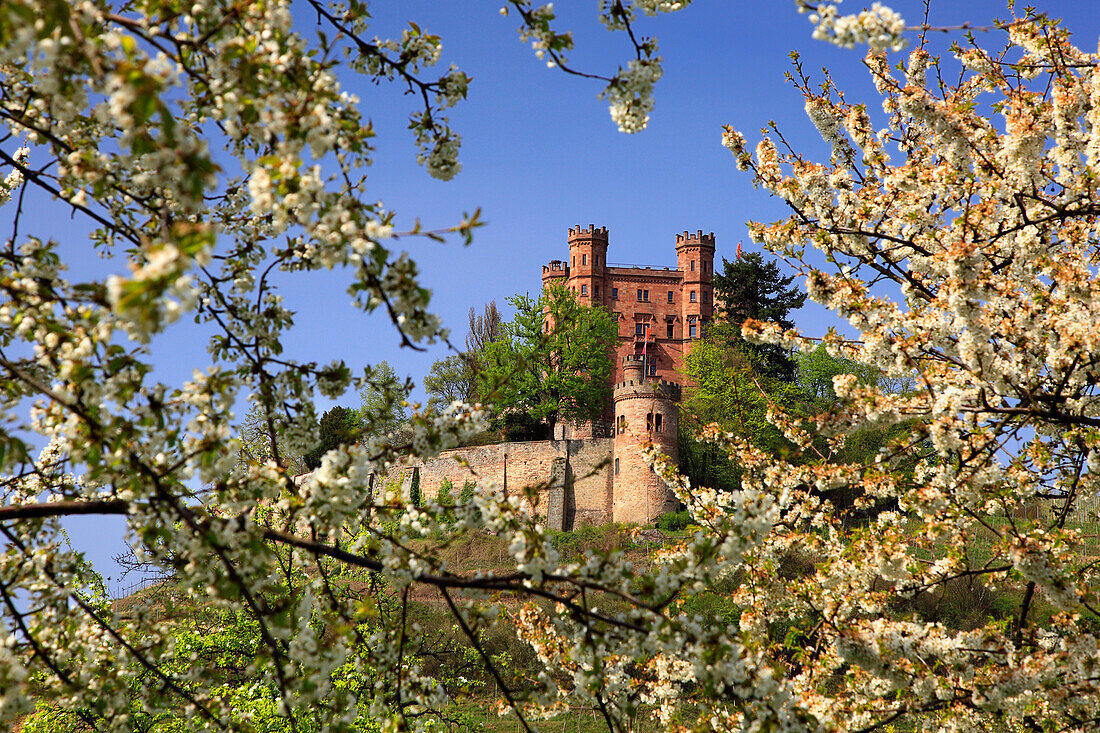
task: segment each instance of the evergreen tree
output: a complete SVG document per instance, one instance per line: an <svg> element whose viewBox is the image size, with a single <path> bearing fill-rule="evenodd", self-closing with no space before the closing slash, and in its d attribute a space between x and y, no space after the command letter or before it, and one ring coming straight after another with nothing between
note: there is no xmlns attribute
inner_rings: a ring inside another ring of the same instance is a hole
<svg viewBox="0 0 1100 733"><path fill-rule="evenodd" d="M355 442L363 436L363 423L358 411L337 405L324 413L319 422L320 440L317 446L303 456L306 466L312 470L318 468L325 453L339 446Z"/></svg>
<svg viewBox="0 0 1100 733"><path fill-rule="evenodd" d="M719 307L718 318L738 326L748 319L777 323L785 329L793 328L794 324L789 314L804 304L807 295L792 285L795 276L783 276L775 261L765 262L760 253L744 253L732 262L723 258L723 271L714 275L715 302ZM797 363L786 349L776 345L744 343L755 367L764 376L789 382L795 379ZM730 332L734 341L742 341L739 328Z"/></svg>
<svg viewBox="0 0 1100 733"><path fill-rule="evenodd" d="M360 391L361 405L358 411L359 424L372 426L369 435L383 435L395 432L407 420L408 414L404 405L410 386L399 381L393 368L384 360L367 370L366 383Z"/></svg>

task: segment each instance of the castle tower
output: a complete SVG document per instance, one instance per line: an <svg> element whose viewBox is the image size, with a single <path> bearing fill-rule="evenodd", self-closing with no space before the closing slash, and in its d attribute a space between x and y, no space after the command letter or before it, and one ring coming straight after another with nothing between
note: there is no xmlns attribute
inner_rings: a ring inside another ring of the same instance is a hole
<svg viewBox="0 0 1100 733"><path fill-rule="evenodd" d="M682 316L684 327L684 336L690 339L702 336L702 326L711 320L713 313L713 264L715 249L715 237L713 233L704 235L701 229L693 235L686 231L676 236L676 247L678 268L683 274L682 299Z"/></svg>
<svg viewBox="0 0 1100 733"><path fill-rule="evenodd" d="M569 228L568 241L570 254L567 284L578 296L581 303L588 305L606 305L609 299L606 284L608 233L607 227L597 228L591 223L586 230L579 225L574 228Z"/></svg>
<svg viewBox="0 0 1100 733"><path fill-rule="evenodd" d="M644 377L642 355L626 355L623 360L624 381L614 385L614 432L612 506L612 521L643 525L652 524L660 515L676 509L676 499L664 483L645 463L641 454L642 447L650 443L658 447L676 464L678 457L678 412L676 403L680 400L680 386L672 382Z"/></svg>

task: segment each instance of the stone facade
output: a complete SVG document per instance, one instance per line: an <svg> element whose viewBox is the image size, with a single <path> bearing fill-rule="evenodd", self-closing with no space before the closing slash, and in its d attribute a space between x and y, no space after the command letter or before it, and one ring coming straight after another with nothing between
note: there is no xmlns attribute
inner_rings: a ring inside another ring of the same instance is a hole
<svg viewBox="0 0 1100 733"><path fill-rule="evenodd" d="M429 498L437 497L445 479L451 481L456 498L466 481L491 481L500 486L505 495L531 492L535 512L547 518L549 527L569 530L587 523L597 525L612 521L612 479L611 456L613 440L607 438L515 442L448 450L433 459L406 467L403 483L406 496L411 488L413 471L418 472L420 495Z"/></svg>
<svg viewBox="0 0 1100 733"><path fill-rule="evenodd" d="M608 263L609 236L607 228L590 226L570 228L568 233L569 261L554 260L542 268L543 285L558 281L574 291L582 302L603 306L614 314L619 324L618 342L614 345L612 385L624 380L622 365L626 356L646 354L646 376L679 383L682 379L680 368L691 341L700 337L705 323L712 319L714 311L713 280L715 234L685 232L676 235L675 248L677 259L677 269Z"/></svg>

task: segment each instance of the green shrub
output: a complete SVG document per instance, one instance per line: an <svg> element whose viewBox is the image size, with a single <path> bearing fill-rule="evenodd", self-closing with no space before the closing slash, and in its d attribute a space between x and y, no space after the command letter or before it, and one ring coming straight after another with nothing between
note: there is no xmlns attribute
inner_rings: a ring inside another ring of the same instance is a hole
<svg viewBox="0 0 1100 733"><path fill-rule="evenodd" d="M678 512L671 512L661 515L657 521L657 527L661 530L671 532L677 532L685 529L691 522L691 517L688 511L682 511Z"/></svg>

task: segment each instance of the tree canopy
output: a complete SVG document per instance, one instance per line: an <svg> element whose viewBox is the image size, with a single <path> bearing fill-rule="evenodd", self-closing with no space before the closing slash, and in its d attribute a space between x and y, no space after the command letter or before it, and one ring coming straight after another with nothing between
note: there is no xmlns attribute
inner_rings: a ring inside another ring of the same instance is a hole
<svg viewBox="0 0 1100 733"><path fill-rule="evenodd" d="M723 258L723 270L714 274L715 303L719 305L717 317L739 327L729 335L737 341L741 340L739 326L748 319L774 322L785 330L795 327L790 312L801 308L807 296L793 285L794 275L783 276L776 261L766 261L759 252L745 252L732 262ZM770 343L748 343L744 347L757 363L760 372L768 377L790 381L794 380L797 364L786 349Z"/></svg>
<svg viewBox="0 0 1100 733"><path fill-rule="evenodd" d="M486 345L481 355L480 392L502 412L517 411L535 420L546 422L552 435L555 427L562 419L581 422L600 419L610 399L611 353L618 336L618 325L613 315L603 307L583 305L570 289L554 283L539 294L538 299L522 294L508 299L516 310L513 319L501 325L501 338Z"/></svg>

